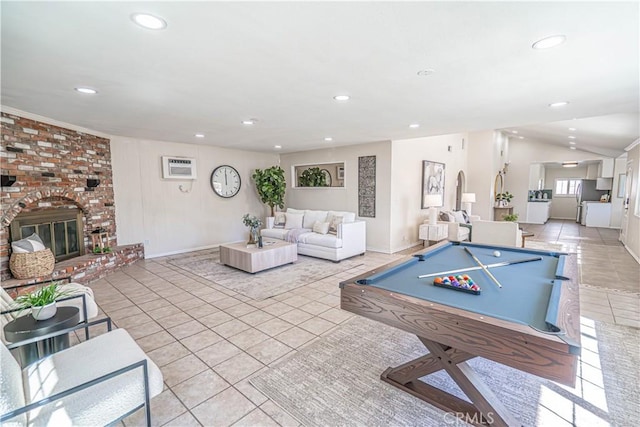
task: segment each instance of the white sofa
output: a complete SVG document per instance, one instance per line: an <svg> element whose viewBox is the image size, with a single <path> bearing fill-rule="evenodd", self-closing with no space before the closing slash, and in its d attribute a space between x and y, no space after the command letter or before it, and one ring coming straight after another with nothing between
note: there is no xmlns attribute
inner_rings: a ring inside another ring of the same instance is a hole
<svg viewBox="0 0 640 427"><path fill-rule="evenodd" d="M297 243L297 250L298 254L330 260L335 262L357 255L365 254L366 248L366 221L356 220L356 213L339 211L301 210L288 208L286 213L290 220L284 224L284 228L277 228L278 221L274 227L261 230L261 237L283 240ZM335 218L342 218L342 223L335 223L335 234L328 233L314 232L313 228L316 223L325 224L329 223ZM298 221L302 214L302 224L294 223L292 216L296 216Z"/></svg>
<svg viewBox="0 0 640 427"><path fill-rule="evenodd" d="M478 220L473 222L472 241L474 243L521 247L522 232L519 228L518 223L506 221L490 221Z"/></svg>

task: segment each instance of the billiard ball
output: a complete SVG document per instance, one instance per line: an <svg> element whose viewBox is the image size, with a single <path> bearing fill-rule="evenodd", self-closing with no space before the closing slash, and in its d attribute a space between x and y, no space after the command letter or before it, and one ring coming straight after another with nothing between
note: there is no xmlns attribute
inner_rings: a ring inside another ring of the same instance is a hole
<svg viewBox="0 0 640 427"><path fill-rule="evenodd" d="M493 255L496 257L500 257L501 255L500 251L497 251L497 250L493 252Z"/></svg>

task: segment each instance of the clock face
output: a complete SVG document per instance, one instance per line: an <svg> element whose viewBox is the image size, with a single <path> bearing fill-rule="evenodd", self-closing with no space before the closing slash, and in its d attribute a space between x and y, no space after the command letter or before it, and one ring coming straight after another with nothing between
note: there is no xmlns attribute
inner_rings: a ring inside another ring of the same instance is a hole
<svg viewBox="0 0 640 427"><path fill-rule="evenodd" d="M229 198L234 196L238 193L241 186L241 181L240 176L236 169L227 165L223 165L215 168L211 176L211 185L214 192L218 195L224 198Z"/></svg>

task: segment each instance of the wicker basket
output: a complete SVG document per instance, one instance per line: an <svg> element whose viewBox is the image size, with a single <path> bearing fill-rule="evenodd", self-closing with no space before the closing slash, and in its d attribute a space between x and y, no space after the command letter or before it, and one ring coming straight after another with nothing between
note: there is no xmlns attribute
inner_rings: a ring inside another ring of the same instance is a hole
<svg viewBox="0 0 640 427"><path fill-rule="evenodd" d="M54 256L50 249L47 248L43 250L30 253L12 253L10 260L10 269L15 279L27 279L50 275L53 271L55 262Z"/></svg>

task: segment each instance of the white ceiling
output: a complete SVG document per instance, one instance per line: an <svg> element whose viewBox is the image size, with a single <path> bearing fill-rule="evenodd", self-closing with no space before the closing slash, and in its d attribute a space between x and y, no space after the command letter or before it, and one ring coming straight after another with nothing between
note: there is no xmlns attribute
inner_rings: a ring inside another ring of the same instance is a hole
<svg viewBox="0 0 640 427"><path fill-rule="evenodd" d="M243 2L2 2L2 105L106 133L145 139L195 143L270 152L279 144L282 152L489 129L517 130L525 137L567 145L566 126L577 123L578 148L616 154L639 137L639 4L633 2ZM142 10L165 18L169 26L161 32L142 29L129 20L131 14ZM566 44L544 51L531 49L532 42L552 34L566 34ZM72 89L81 85L97 88L98 95L81 95ZM565 99L570 105L553 110L547 104ZM353 98L340 104L332 97L343 92ZM240 124L247 117L259 120L253 127ZM435 69L431 76L418 76L418 70ZM207 135L202 140L193 137L198 131ZM409 129L409 123L420 123L420 129Z"/></svg>

